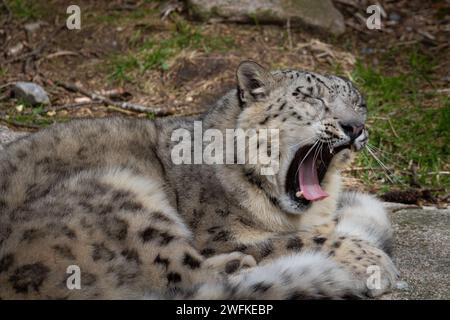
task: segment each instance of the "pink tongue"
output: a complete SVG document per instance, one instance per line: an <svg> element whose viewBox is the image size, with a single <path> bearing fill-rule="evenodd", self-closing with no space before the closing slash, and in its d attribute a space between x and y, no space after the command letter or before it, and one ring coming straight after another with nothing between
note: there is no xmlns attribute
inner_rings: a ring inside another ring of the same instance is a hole
<svg viewBox="0 0 450 320"><path fill-rule="evenodd" d="M307 156L303 163L299 167L299 180L300 188L302 192L304 197L308 200L312 201L316 201L321 200L329 196L329 194L322 190L318 180L317 171L315 164L313 160L313 156Z"/></svg>

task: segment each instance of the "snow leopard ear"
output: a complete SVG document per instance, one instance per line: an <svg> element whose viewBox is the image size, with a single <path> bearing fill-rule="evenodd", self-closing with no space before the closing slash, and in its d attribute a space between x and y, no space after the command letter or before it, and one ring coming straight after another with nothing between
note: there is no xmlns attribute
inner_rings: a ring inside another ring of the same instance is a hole
<svg viewBox="0 0 450 320"><path fill-rule="evenodd" d="M272 81L272 77L270 73L260 65L255 62L251 61L245 61L241 62L237 70L237 77L239 97L241 102L245 103L253 101L261 101L265 99L269 94Z"/></svg>

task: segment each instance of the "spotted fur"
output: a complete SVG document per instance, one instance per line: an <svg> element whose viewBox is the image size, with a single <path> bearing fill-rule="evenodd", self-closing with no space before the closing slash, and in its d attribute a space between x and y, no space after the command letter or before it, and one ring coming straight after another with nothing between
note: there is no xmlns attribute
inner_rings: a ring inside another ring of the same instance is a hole
<svg viewBox="0 0 450 320"><path fill-rule="evenodd" d="M175 142L170 139L172 131L181 127L193 131L193 118L145 120L115 118L77 121L56 125L9 144L0 155L0 299L63 299L208 298L253 298L286 299L359 297L384 293L392 286L396 276L395 267L384 251L391 237L390 224L377 200L363 195L341 193L338 170L349 163L351 152L347 148L334 157L321 186L331 195L307 207L298 204L285 191L285 179L296 149L315 140L337 147L350 141L341 123L365 122L366 108L362 96L349 81L336 77L292 70L269 72L253 62L243 62L237 72L237 89L229 92L206 113L195 120L203 120L203 128L214 128L221 131L231 128L279 128L281 133L280 170L275 176L261 176L258 165L175 165L170 157ZM367 267L374 264L380 267L382 278L381 287L376 289L366 287ZM81 289L69 289L67 268L74 265L81 269ZM362 147L367 139L365 130L354 142L355 149Z"/></svg>

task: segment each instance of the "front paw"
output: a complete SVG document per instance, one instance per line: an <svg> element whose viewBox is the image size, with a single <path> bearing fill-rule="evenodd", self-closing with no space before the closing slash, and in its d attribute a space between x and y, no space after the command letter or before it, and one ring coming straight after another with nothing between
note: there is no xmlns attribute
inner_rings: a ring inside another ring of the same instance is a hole
<svg viewBox="0 0 450 320"><path fill-rule="evenodd" d="M339 237L330 246L330 255L352 274L357 282L356 284L363 295L371 297L376 297L392 290L395 286L399 275L397 270L391 259L386 253L379 249L360 239L355 238Z"/></svg>
<svg viewBox="0 0 450 320"><path fill-rule="evenodd" d="M330 167L333 167L338 170L346 168L351 164L354 158L354 152L353 152L349 149L343 149L335 155L334 156L330 164Z"/></svg>
<svg viewBox="0 0 450 320"><path fill-rule="evenodd" d="M230 253L222 254L210 257L203 262L203 267L210 268L222 273L231 274L236 272L242 269L253 267L257 265L257 263L253 256L249 255L239 252L232 252Z"/></svg>

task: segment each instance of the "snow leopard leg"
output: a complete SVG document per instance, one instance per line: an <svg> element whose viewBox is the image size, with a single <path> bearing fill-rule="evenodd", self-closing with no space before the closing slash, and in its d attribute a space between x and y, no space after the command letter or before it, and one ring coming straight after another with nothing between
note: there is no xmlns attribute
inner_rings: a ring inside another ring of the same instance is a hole
<svg viewBox="0 0 450 320"><path fill-rule="evenodd" d="M226 278L221 282L205 282L198 287L191 298L198 299L271 299L280 300L289 299L293 300L306 299L319 299L328 298L337 299L349 297L358 297L361 290L352 278L352 274L321 252L304 251L305 252L284 256L262 265L243 270Z"/></svg>
<svg viewBox="0 0 450 320"><path fill-rule="evenodd" d="M297 231L285 233L275 233L262 240L238 245L236 249L252 256L258 261L258 266L267 271L270 265L275 265L282 270L286 269L287 274L294 269L283 264L288 263L299 266L295 272L299 272L305 276L303 279L314 279L304 288L304 282L297 282L300 287L298 291L309 294L318 288L325 286L329 290L320 290L323 297L332 298L341 298L345 296L376 296L388 291L394 286L398 273L390 258L381 250L372 244L357 237L336 233L326 235L314 233L307 231ZM321 257L313 260L308 258L305 260L310 262L309 267L301 269L305 266L301 263L305 258L304 254L313 254ZM379 271L378 285L372 286L368 281L374 271ZM323 276L333 268L341 270L339 276L332 276L334 280ZM346 277L352 281L348 282L340 280ZM321 294L317 295L310 298L316 298Z"/></svg>

